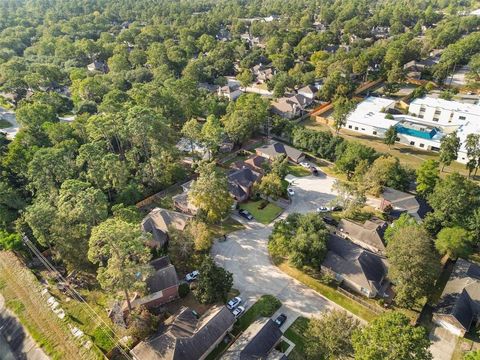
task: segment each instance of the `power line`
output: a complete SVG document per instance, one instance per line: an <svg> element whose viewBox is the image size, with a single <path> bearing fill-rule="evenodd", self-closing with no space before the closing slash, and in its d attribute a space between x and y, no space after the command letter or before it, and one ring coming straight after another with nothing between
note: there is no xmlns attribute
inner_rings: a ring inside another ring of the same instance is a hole
<svg viewBox="0 0 480 360"><path fill-rule="evenodd" d="M118 335L114 330L88 303L77 291L69 286L67 286L66 291L74 298L78 299L81 303L85 304L89 313L89 318L92 319L96 318L116 337L114 338L108 331L104 333L115 345L126 359L132 360L133 359L123 348L121 343L121 339ZM22 239L24 244L29 248L45 267L51 272L55 274L57 281L68 282L63 276L43 255L34 244L30 241L26 235L23 235ZM127 345L127 349L130 350L128 347Z"/></svg>

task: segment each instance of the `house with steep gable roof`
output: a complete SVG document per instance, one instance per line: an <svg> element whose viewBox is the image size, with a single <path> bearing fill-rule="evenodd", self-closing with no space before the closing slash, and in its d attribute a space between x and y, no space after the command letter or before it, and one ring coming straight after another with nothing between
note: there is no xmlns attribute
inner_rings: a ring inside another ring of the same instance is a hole
<svg viewBox="0 0 480 360"><path fill-rule="evenodd" d="M443 327L456 336L464 336L471 328L477 324L480 314L480 266L476 264L460 258L456 262L451 275L443 291L442 295L433 315L433 322Z"/></svg>
<svg viewBox="0 0 480 360"><path fill-rule="evenodd" d="M203 316L198 319L194 314L191 309L185 307L181 308L167 327L165 331L155 336L148 340L142 341L131 350L130 352L135 360L202 360L206 358L224 338L233 327L235 320L235 316L223 305L221 306L215 306L208 310Z"/></svg>

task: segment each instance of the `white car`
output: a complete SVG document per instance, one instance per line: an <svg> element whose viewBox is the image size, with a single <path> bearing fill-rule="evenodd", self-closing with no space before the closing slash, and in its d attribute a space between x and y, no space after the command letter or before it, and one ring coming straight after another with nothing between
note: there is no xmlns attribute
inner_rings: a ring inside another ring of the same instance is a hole
<svg viewBox="0 0 480 360"><path fill-rule="evenodd" d="M187 274L185 277L185 279L188 283L189 282L193 281L197 279L199 275L199 271L197 270L196 270L192 272Z"/></svg>
<svg viewBox="0 0 480 360"><path fill-rule="evenodd" d="M236 317L234 318L238 318L245 310L246 309L242 306L239 306L235 308L232 312L232 314Z"/></svg>
<svg viewBox="0 0 480 360"><path fill-rule="evenodd" d="M287 193L291 196L293 196L295 193L293 189L291 188L287 188Z"/></svg>
<svg viewBox="0 0 480 360"><path fill-rule="evenodd" d="M310 168L310 164L307 162L301 162L300 165L305 168Z"/></svg>
<svg viewBox="0 0 480 360"><path fill-rule="evenodd" d="M328 208L324 206L321 206L317 208L317 212L320 213L330 212L329 211L329 209Z"/></svg>
<svg viewBox="0 0 480 360"><path fill-rule="evenodd" d="M227 302L227 305L226 305L228 309L232 310L238 306L242 301L243 300L239 297L235 297L231 299Z"/></svg>

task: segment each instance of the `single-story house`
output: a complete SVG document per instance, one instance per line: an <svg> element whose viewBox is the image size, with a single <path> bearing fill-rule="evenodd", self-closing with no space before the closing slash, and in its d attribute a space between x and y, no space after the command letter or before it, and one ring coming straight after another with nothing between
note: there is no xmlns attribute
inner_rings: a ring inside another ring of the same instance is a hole
<svg viewBox="0 0 480 360"><path fill-rule="evenodd" d="M227 350L221 358L221 360L250 360L259 359L278 360L286 358L284 354L274 349L281 340L283 334L277 325L269 318L260 318L251 324L242 334Z"/></svg>
<svg viewBox="0 0 480 360"><path fill-rule="evenodd" d="M384 297L390 284L387 278L387 268L386 261L377 255L362 248L352 242L335 235L331 234L327 242L327 247L328 251L325 259L321 267L323 271L332 274L336 280L340 282L345 286L354 291L367 297L372 298L377 296Z"/></svg>
<svg viewBox="0 0 480 360"><path fill-rule="evenodd" d="M224 338L233 327L235 320L234 315L224 306L214 306L198 319L194 314L191 309L184 307L175 315L173 319L164 332L150 339L141 342L133 348L130 352L135 360L202 360L206 358Z"/></svg>
<svg viewBox="0 0 480 360"><path fill-rule="evenodd" d="M188 196L189 191L192 183L192 180L181 185L183 192L172 197L172 199L174 207L184 213L191 215L196 215L198 208L189 201Z"/></svg>
<svg viewBox="0 0 480 360"><path fill-rule="evenodd" d="M433 322L443 327L456 336L464 336L469 331L471 327L476 325L478 321L480 313L480 266L466 260L459 258L445 287L440 300L433 314Z"/></svg>
<svg viewBox="0 0 480 360"><path fill-rule="evenodd" d="M384 221L375 217L369 220L366 220L363 224L346 219L339 220L338 228L341 234L356 244L367 250L384 255L386 250L383 240L384 233L388 225L385 221Z"/></svg>
<svg viewBox="0 0 480 360"><path fill-rule="evenodd" d="M276 100L271 102L271 110L273 113L285 118L290 119L301 115L305 111L307 107L313 103L313 99L299 94L298 94L287 97L282 97Z"/></svg>
<svg viewBox="0 0 480 360"><path fill-rule="evenodd" d="M141 226L143 231L151 233L153 236L153 240L150 246L155 247L163 247L168 240L168 231L170 227L172 227L178 230L184 230L188 222L193 216L161 208L155 208L143 219Z"/></svg>
<svg viewBox="0 0 480 360"><path fill-rule="evenodd" d="M302 162L305 158L305 154L299 150L292 147L279 142L273 142L273 143L256 148L256 154L271 160L275 159L277 156L286 155L291 162L298 163Z"/></svg>
<svg viewBox="0 0 480 360"><path fill-rule="evenodd" d="M230 81L227 85L223 86L218 89L218 96L222 96L227 98L231 101L235 100L243 94L243 92L241 89L240 84L236 83L230 83Z"/></svg>
<svg viewBox="0 0 480 360"><path fill-rule="evenodd" d="M106 63L105 62L97 61L93 61L93 62L87 65L87 70L91 72L98 72L107 73L108 71L108 67Z"/></svg>
<svg viewBox="0 0 480 360"><path fill-rule="evenodd" d="M300 88L297 92L298 94L310 99L315 99L315 97L318 91L316 87L312 85L307 85L307 86Z"/></svg>
<svg viewBox="0 0 480 360"><path fill-rule="evenodd" d="M243 202L248 200L252 193L255 182L259 180L261 176L260 174L253 171L249 167L245 167L238 170L231 170L227 177L228 185L228 189L232 197L239 203Z"/></svg>
<svg viewBox="0 0 480 360"><path fill-rule="evenodd" d="M407 193L388 187L384 187L381 197L381 201L380 210L387 212L392 216L397 218L402 213L407 213L414 217L417 221L421 221L431 209L425 201L411 194Z"/></svg>
<svg viewBox="0 0 480 360"><path fill-rule="evenodd" d="M136 298L132 300L131 304L133 308L140 306L144 306L147 308L152 308L157 307L172 301L179 297L178 290L180 284L175 267L171 264L168 256L164 256L154 260L150 263L154 269L154 273L146 280L148 295L140 298Z"/></svg>

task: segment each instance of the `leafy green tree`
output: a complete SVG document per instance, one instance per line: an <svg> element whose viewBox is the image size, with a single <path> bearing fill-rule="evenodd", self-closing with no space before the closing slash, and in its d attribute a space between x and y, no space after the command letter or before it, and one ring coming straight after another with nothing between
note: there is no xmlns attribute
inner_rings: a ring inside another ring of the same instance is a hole
<svg viewBox="0 0 480 360"><path fill-rule="evenodd" d="M229 193L226 176L218 172L215 166L215 163L205 163L199 166L198 170L199 176L192 184L189 194L189 199L194 205L198 207L202 214L208 222L216 222L226 217L229 213L233 204L233 200Z"/></svg>
<svg viewBox="0 0 480 360"><path fill-rule="evenodd" d="M426 198L434 191L435 186L439 179L439 163L435 160L425 160L421 165L416 171L416 181L417 185L416 189L417 193Z"/></svg>
<svg viewBox="0 0 480 360"><path fill-rule="evenodd" d="M355 359L362 360L374 360L378 359L389 360L431 360L432 356L429 350L430 343L426 329L422 327L414 327L410 324L410 320L403 314L399 312L387 312L375 319L363 329L358 330L353 334L352 339Z"/></svg>
<svg viewBox="0 0 480 360"><path fill-rule="evenodd" d="M392 237L388 242L387 247L387 255L390 263L389 274L390 279L394 282L396 294L396 302L401 306L409 308L413 307L421 298L430 294L437 279L440 272L440 265L438 257L433 248L431 239L427 232L421 227L417 225L408 225L396 230Z"/></svg>
<svg viewBox="0 0 480 360"><path fill-rule="evenodd" d="M335 310L326 314L320 318L314 318L310 319L305 335L307 339L306 344L307 359L324 359L328 360L339 359L347 359L352 358L353 354L352 337L353 333L358 330L360 326L360 322L356 319L352 317L344 311Z"/></svg>
<svg viewBox="0 0 480 360"><path fill-rule="evenodd" d="M21 236L18 234L14 233L10 233L4 230L0 229L0 250L7 250L5 251L13 250L17 250L21 249L22 243Z"/></svg>
<svg viewBox="0 0 480 360"><path fill-rule="evenodd" d="M448 255L450 258L455 259L459 257L467 257L473 252L471 239L469 237L468 231L460 227L454 227L448 228L448 227L443 229L437 234L437 238L435 242L435 246L438 251L441 255Z"/></svg>
<svg viewBox="0 0 480 360"><path fill-rule="evenodd" d="M228 136L237 143L242 143L252 135L261 126L265 124L268 114L269 104L257 94L243 94L235 102L230 104L227 110L227 114L223 119L225 130Z"/></svg>
<svg viewBox="0 0 480 360"><path fill-rule="evenodd" d="M375 160L378 155L374 149L361 144L357 142L349 142L345 150L336 161L335 165L337 169L346 174L348 179L350 180L354 174L357 167L362 161L366 161L367 164L371 164Z"/></svg>
<svg viewBox="0 0 480 360"><path fill-rule="evenodd" d="M200 275L193 293L196 298L200 303L207 304L213 303L218 301L225 302L233 284L233 274L216 265L210 256L206 256L201 264L199 269Z"/></svg>
<svg viewBox="0 0 480 360"><path fill-rule="evenodd" d="M463 226L476 208L480 207L480 188L476 183L457 173L452 173L437 182L433 192L427 198L429 204L434 211L428 214L425 220L425 226L431 233L436 233L443 227Z"/></svg>
<svg viewBox="0 0 480 360"><path fill-rule="evenodd" d="M333 102L333 114L332 114L334 121L334 125L337 135L341 128L345 126L348 116L352 110L354 110L355 106L355 102L352 100L350 100L346 97L340 96L335 98Z"/></svg>
<svg viewBox="0 0 480 360"><path fill-rule="evenodd" d="M475 350L477 351L473 351L467 352L463 358L463 360L479 360L480 358L480 350Z"/></svg>
<svg viewBox="0 0 480 360"><path fill-rule="evenodd" d="M281 179L282 179L287 175L288 171L289 164L288 157L285 155L279 155L274 158L271 163L270 167L270 171L275 174Z"/></svg>
<svg viewBox="0 0 480 360"><path fill-rule="evenodd" d="M145 290L145 280L153 273L153 269L149 263L151 258L150 249L145 245L151 235L142 231L136 224L129 223L117 218L110 218L93 228L89 241L88 258L91 262L99 265L97 272L97 278L101 286L106 290L123 291L130 311L132 310L129 293L132 290Z"/></svg>
<svg viewBox="0 0 480 360"><path fill-rule="evenodd" d="M409 226L414 226L418 225L417 221L410 214L406 213L402 213L399 218L389 225L385 231L384 236L384 238L387 244L391 240L396 233L402 229Z"/></svg>
<svg viewBox="0 0 480 360"><path fill-rule="evenodd" d="M323 261L327 251L326 245L328 238L328 232L323 221L319 215L314 213L302 214L295 213L289 215L285 220L281 220L275 223L273 231L270 237L268 246L271 254L274 256L288 258L293 265L299 268L307 266L318 269Z"/></svg>
<svg viewBox="0 0 480 360"><path fill-rule="evenodd" d="M283 187L281 178L275 173L271 171L271 173L264 175L259 183L256 184L255 189L266 198L270 198L276 201L283 193Z"/></svg>
<svg viewBox="0 0 480 360"><path fill-rule="evenodd" d="M224 135L224 131L220 121L215 115L208 115L206 123L202 126L201 133L201 137L202 141L210 151L210 155L217 150L220 145Z"/></svg>
<svg viewBox="0 0 480 360"><path fill-rule="evenodd" d="M381 156L375 160L362 178L364 184L370 192L377 196L379 196L382 191L384 186L403 191L407 189L410 182L414 179L413 171L401 165L399 159L391 156Z"/></svg>
<svg viewBox="0 0 480 360"><path fill-rule="evenodd" d="M183 126L181 131L182 135L186 137L190 142L190 146L193 155L194 148L195 143L200 141L201 137L201 133L202 127L197 120L192 118L193 119L188 120Z"/></svg>
<svg viewBox="0 0 480 360"><path fill-rule="evenodd" d="M105 220L108 214L107 209L107 200L105 196L101 191L90 186L90 184L76 180L67 180L62 185L60 189L57 204L57 212L52 227L52 232L55 248L69 267L74 267L84 269L89 265L86 263L88 250L88 240L90 236L92 228Z"/></svg>
<svg viewBox="0 0 480 360"><path fill-rule="evenodd" d="M460 140L456 132L451 132L453 133L448 134L441 139L440 150L440 155L439 159L442 164L441 172L443 172L445 166L449 166L452 162L457 159L459 150L461 145Z"/></svg>
<svg viewBox="0 0 480 360"><path fill-rule="evenodd" d="M352 182L344 182L336 179L334 183L331 188L337 192L337 197L333 200L332 204L340 206L344 209L344 215L347 217L353 217L365 206L366 202L365 188L358 183Z"/></svg>
<svg viewBox="0 0 480 360"><path fill-rule="evenodd" d="M17 191L6 181L2 179L0 182L0 229L9 227L9 226L17 216L19 211L24 208L25 202Z"/></svg>
<svg viewBox="0 0 480 360"><path fill-rule="evenodd" d="M237 75L237 81L238 79L242 87L246 88L248 86L253 83L254 79L254 77L252 73L249 69L246 69Z"/></svg>
<svg viewBox="0 0 480 360"><path fill-rule="evenodd" d="M469 178L474 170L474 176L476 176L477 172L480 167L480 134L476 134L472 133L467 135L465 143L465 147L467 151L467 155L468 161L466 165L469 172Z"/></svg>
<svg viewBox="0 0 480 360"><path fill-rule="evenodd" d="M397 128L394 126L390 126L385 133L384 143L391 149L391 146L395 144L397 137Z"/></svg>

